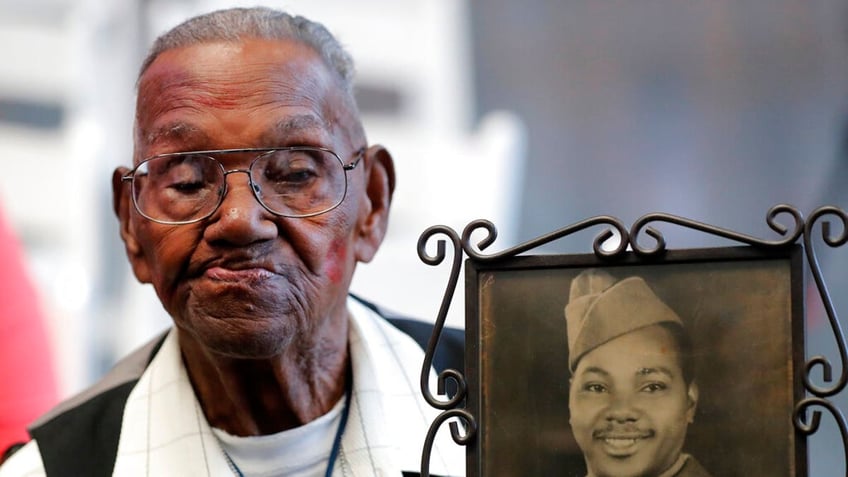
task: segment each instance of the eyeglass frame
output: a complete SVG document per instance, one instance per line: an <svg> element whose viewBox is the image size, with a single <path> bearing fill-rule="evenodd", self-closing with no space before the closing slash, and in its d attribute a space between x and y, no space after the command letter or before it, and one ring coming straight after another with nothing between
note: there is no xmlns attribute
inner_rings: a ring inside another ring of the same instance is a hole
<svg viewBox="0 0 848 477"><path fill-rule="evenodd" d="M233 173L245 173L248 177L248 181L253 196L262 207L274 216L290 218L305 218L317 216L331 211L338 207L343 202L347 195L348 185L348 172L354 170L364 157L367 147L360 147L351 157L352 161L345 164L337 153L329 148L310 146L280 146L276 147L254 148L219 149L177 152L159 154L148 157L139 162L135 167L121 177L121 182L130 182L130 193L135 210L144 218L153 222L165 225L187 225L200 222L214 215L223 203L229 190L226 178ZM290 215L277 212L268 207L258 195L258 186L254 183L251 172L253 165L267 153L278 151L298 151L301 150L327 152L337 159L343 170L345 180L343 193L338 202L331 207L323 211L306 214ZM135 187L135 174L139 168L149 161L164 157L172 157L181 155L204 155L215 161L223 173L224 179L223 185L224 189L220 195L216 206L208 213L198 218L185 221L166 221L150 217L141 210L136 200ZM247 168L226 169L225 165L213 154L236 154L239 153L257 153L256 157L251 161Z"/></svg>

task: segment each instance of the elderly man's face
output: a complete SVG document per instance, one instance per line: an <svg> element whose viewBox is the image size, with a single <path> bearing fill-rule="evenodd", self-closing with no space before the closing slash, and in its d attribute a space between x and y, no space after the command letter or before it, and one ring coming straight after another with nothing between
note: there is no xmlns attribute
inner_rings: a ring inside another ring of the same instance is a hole
<svg viewBox="0 0 848 477"><path fill-rule="evenodd" d="M343 204L328 213L308 218L281 218L268 213L253 197L246 174L227 175L228 192L218 211L208 219L189 225L162 225L143 218L129 204L129 187L116 183L116 204L129 257L138 280L151 283L178 327L215 352L242 357L265 357L278 353L293 340L303 340L312 349L321 350L326 329L343 323L347 290L356 262L370 260L383 236L375 229L368 178L373 165L370 155L348 174L349 188ZM161 153L217 149L305 145L330 148L346 163L366 144L355 117L334 77L316 53L297 42L252 39L234 43L209 43L166 51L155 60L140 80L136 122L136 161ZM256 154L222 156L226 170L247 168Z"/></svg>
<svg viewBox="0 0 848 477"><path fill-rule="evenodd" d="M583 451L587 466L593 475L600 477L656 476L674 464L682 449L688 424L693 418L697 401L697 389L695 385L687 386L682 375L678 346L670 332L661 326L655 325L622 335L594 349L580 359L571 382L569 402L571 416L570 421L575 438Z"/></svg>

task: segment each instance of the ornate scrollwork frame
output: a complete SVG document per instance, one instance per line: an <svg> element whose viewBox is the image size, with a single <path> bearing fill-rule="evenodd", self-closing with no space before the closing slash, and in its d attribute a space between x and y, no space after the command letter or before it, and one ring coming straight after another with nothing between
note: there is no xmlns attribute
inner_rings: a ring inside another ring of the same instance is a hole
<svg viewBox="0 0 848 477"><path fill-rule="evenodd" d="M495 242L498 233L493 223L479 219L468 224L460 234L446 226L433 226L422 232L418 242L418 255L423 262L431 266L441 265L448 256L447 243L451 244L452 263L448 281L422 367L420 385L425 400L433 407L442 411L432 424L427 434L422 453L421 476L429 476L430 455L436 433L445 421L455 418L450 424L451 437L459 445L473 447L478 431L478 417L466 406L468 393L467 377L462 370L447 369L438 376L437 393L430 390L428 378L433 359L457 285L465 256L471 264L492 264L526 254L544 245L587 229L601 227L593 242L593 253L598 259L608 263L614 263L629 254L628 249L644 260L659 259L667 253L666 240L655 224L666 223L744 244L759 250L780 250L796 246L801 237L803 251L835 340L840 362L836 367L825 356L817 355L806 359L801 376L804 394L796 403L792 420L796 431L805 438L819 430L822 411L827 410L836 423L841 435L844 459L848 466L848 428L844 414L830 399L843 391L848 383L848 353L842 329L822 274L814 244L818 236L827 247L836 248L848 243L848 213L834 206L823 206L813 211L806 220L797 208L782 204L771 207L766 216L766 224L779 236L774 239L765 239L740 233L678 216L664 213L650 213L639 218L629 227L613 216L597 216L585 219L534 239L496 253L486 254L485 250ZM456 391L450 396L444 397L448 381L454 382ZM473 338L466 338L466 346L476 346ZM480 236L481 231L484 237L472 243L472 236ZM821 236L814 233L820 224ZM820 369L820 379L813 379ZM820 386L813 381L824 382Z"/></svg>

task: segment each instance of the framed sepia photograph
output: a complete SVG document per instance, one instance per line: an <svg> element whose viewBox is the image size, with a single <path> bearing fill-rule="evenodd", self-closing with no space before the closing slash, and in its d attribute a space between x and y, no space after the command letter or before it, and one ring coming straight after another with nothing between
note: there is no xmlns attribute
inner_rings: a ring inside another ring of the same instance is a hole
<svg viewBox="0 0 848 477"><path fill-rule="evenodd" d="M468 476L512 476L661 475L736 476L762 475L795 477L807 475L805 437L793 426L793 409L804 395L803 260L800 245L768 250L745 247L675 250L646 259L630 252L621 259L607 262L593 254L516 256L493 262L466 261L466 375L468 380L467 407L477 419L477 438L468 447Z"/></svg>

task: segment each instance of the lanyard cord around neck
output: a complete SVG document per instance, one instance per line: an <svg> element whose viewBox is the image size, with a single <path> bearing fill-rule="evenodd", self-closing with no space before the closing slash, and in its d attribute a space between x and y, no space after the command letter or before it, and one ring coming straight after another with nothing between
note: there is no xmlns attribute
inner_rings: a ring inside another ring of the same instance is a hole
<svg viewBox="0 0 848 477"><path fill-rule="evenodd" d="M348 369L345 390L345 402L340 419L340 422L335 435L330 455L329 455L327 468L325 473L325 477L331 477L333 472L335 461L336 461L341 450L341 442L346 426L350 411L352 395L352 374L350 371L350 366Z"/></svg>

